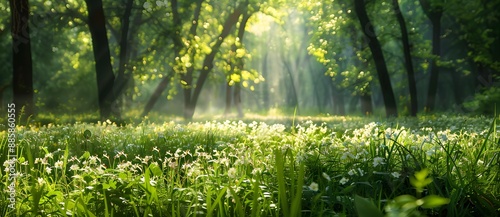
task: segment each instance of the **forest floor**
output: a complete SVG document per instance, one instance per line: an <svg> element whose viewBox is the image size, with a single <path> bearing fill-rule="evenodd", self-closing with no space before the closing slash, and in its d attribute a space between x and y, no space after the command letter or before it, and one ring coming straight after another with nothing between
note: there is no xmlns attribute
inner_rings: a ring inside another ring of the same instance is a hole
<svg viewBox="0 0 500 217"><path fill-rule="evenodd" d="M9 156L9 130L3 128L0 134L0 160L4 166L1 172L0 216L67 216L300 216L393 216L397 215L458 216L498 216L500 204L500 135L494 118L454 116L442 116L389 119L349 117L277 117L248 116L243 120L210 120L186 123L182 121L156 122L146 119L140 123L119 125L110 121L87 123L33 125L15 127L15 153Z"/></svg>

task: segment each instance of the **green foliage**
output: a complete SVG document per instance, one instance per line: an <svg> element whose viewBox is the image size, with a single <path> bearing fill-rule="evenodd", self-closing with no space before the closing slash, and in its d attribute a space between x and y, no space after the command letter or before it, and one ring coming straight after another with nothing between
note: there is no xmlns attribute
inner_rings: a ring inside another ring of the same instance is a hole
<svg viewBox="0 0 500 217"><path fill-rule="evenodd" d="M386 206L386 213L436 215L465 216L480 213L484 216L497 216L500 202L497 197L499 193L498 180L498 136L495 121L490 126L485 118L447 117L426 116L419 119L398 119L384 123L353 119L317 119L318 123L297 118L294 126L261 122L214 122L180 124L173 122L158 124L147 121L134 125L119 126L111 122L18 126L17 130L18 146L16 170L21 176L16 181L16 201L17 214L51 213L64 216L70 213L76 216L142 216L150 214L154 216L182 216L191 215L214 216L309 216L354 215L368 211L373 215ZM0 132L0 150L5 150L7 142L7 130ZM0 170L0 186L9 185L9 174ZM7 202L0 202L0 209L7 210ZM411 168L429 168L416 172ZM3 191L0 196L6 198L7 194Z"/></svg>
<svg viewBox="0 0 500 217"><path fill-rule="evenodd" d="M429 169L424 169L415 173L414 176L410 177L410 183L416 190L417 197L409 195L402 195L398 196L392 200L385 206L386 216L392 217L405 216L426 216L418 211L419 207L430 209L439 207L448 204L451 200L435 195L430 195L420 198L420 196L426 186L432 183L432 178L428 178L429 173ZM355 195L355 199L356 209L360 217L377 216L383 216L379 209L367 199Z"/></svg>
<svg viewBox="0 0 500 217"><path fill-rule="evenodd" d="M489 115L493 115L498 112L498 108L500 108L500 88L498 87L490 87L481 92L476 94L472 100L464 103L465 108L469 109L469 110L474 112L477 114Z"/></svg>

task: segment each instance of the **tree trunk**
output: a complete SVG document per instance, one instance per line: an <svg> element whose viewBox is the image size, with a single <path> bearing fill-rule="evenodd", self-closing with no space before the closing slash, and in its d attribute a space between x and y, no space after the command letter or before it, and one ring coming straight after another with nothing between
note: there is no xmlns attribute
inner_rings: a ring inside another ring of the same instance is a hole
<svg viewBox="0 0 500 217"><path fill-rule="evenodd" d="M263 82L262 88L263 106L264 110L267 111L270 109L270 100L269 91L270 93L269 86L269 82L265 81L267 82ZM265 51L266 52L263 58L262 69L262 75L266 80L268 77L268 57L269 53L266 48Z"/></svg>
<svg viewBox="0 0 500 217"><path fill-rule="evenodd" d="M361 28L365 36L367 37L369 46L375 63L384 101L386 112L386 116L389 117L393 116L397 118L397 106L393 91L393 90L386 64L381 47L380 43L377 38L373 27L369 19L367 14L364 0L354 0L355 10L358 18L360 22Z"/></svg>
<svg viewBox="0 0 500 217"><path fill-rule="evenodd" d="M154 92L148 101L141 115L143 117L148 115L148 114L152 109L163 92L167 87L171 79L174 75L173 68L172 71L166 76L161 80Z"/></svg>
<svg viewBox="0 0 500 217"><path fill-rule="evenodd" d="M229 81L226 82L226 87L225 104L226 102L225 107L224 116L228 116L230 114L230 110L232 102L232 98L231 91L232 89L230 83L229 85Z"/></svg>
<svg viewBox="0 0 500 217"><path fill-rule="evenodd" d="M221 34L216 38L216 43L212 46L212 50L205 58L203 62L202 68L200 71L200 75L193 90L192 97L190 89L186 89L190 92L185 99L190 101L185 102L185 107L184 118L187 120L192 120L198 99L200 95L203 86L208 76L214 65L213 62L217 53L225 38L229 35L232 28L238 21L238 19L243 12L246 11L246 7L248 3L247 1L244 5L241 5L232 12L226 20L223 27Z"/></svg>
<svg viewBox="0 0 500 217"><path fill-rule="evenodd" d="M178 57L183 45L180 38L181 24L181 19L178 10L177 0L171 0L172 17L175 30L175 33L173 38L174 48L174 58ZM152 109L163 92L167 88L170 81L175 74L175 70L172 68L170 73L161 80L145 107L141 116L146 116ZM199 1L197 7L201 7L201 1ZM196 14L199 13L197 8L195 13L195 17L197 16Z"/></svg>
<svg viewBox="0 0 500 217"><path fill-rule="evenodd" d="M402 42L406 69L407 73L409 87L410 99L410 116L416 117L418 109L416 81L413 66L409 41L407 29L406 24L399 5L398 0L392 0L393 6L400 28L402 38Z"/></svg>
<svg viewBox="0 0 500 217"><path fill-rule="evenodd" d="M192 66L186 70L188 71L180 76L183 82L184 107L184 119L191 120L193 115L194 115L194 111L191 104L193 81L194 63ZM194 13L192 24L189 33L189 37L193 37L196 36L197 32L198 23L201 11L203 0L198 0L196 3L196 7ZM190 60L194 61L194 58L196 54L196 50L192 49L190 56Z"/></svg>
<svg viewBox="0 0 500 217"><path fill-rule="evenodd" d="M98 99L100 111L100 115L103 120L110 118L112 111L112 102L114 98L113 93L115 77L113 73L110 57L110 53L107 35L105 25L105 18L101 0L86 0L88 12L88 18L89 20L88 25L91 33L93 50L94 55L98 90Z"/></svg>
<svg viewBox="0 0 500 217"><path fill-rule="evenodd" d="M439 72L439 68L437 65L437 61L440 56L440 48L441 38L440 40L441 20L443 10L441 6L432 6L429 0L420 0L420 3L424 12L431 22L432 26L432 53L434 58L430 67L430 77L426 105L426 111L433 111L435 107L435 103L436 99L438 84Z"/></svg>
<svg viewBox="0 0 500 217"><path fill-rule="evenodd" d="M4 85L0 87L0 103L1 105L5 105L6 103L3 102L3 99L4 91L12 85L12 82L9 83ZM3 112L4 110L4 106L1 106L0 108L0 112Z"/></svg>
<svg viewBox="0 0 500 217"><path fill-rule="evenodd" d="M34 114L34 99L33 80L32 61L30 40L29 21L30 12L29 7L28 0L10 0L11 22L12 47L13 57L13 79L12 83L13 89L13 101L16 108L15 112L16 118L21 118L22 121L26 120Z"/></svg>
<svg viewBox="0 0 500 217"><path fill-rule="evenodd" d="M462 108L463 99L463 95L462 88L463 88L462 83L457 71L451 71L450 74L452 82L453 90L454 94L455 104L461 108Z"/></svg>
<svg viewBox="0 0 500 217"><path fill-rule="evenodd" d="M363 114L363 115L367 116L371 116L373 113L373 108L372 95L368 93L363 93L365 94L361 94L360 99L361 110Z"/></svg>
<svg viewBox="0 0 500 217"><path fill-rule="evenodd" d="M234 89L234 100L235 106L237 109L238 114L238 118L243 118L244 116L241 103L241 83L237 83Z"/></svg>
<svg viewBox="0 0 500 217"><path fill-rule="evenodd" d="M292 69L290 67L290 63L285 60L285 56L283 54L282 57L282 62L286 69L287 74L290 82L290 90L286 91L292 94L290 96L290 101L292 106L298 110L296 111L300 110L298 108L298 97L296 88L292 73Z"/></svg>
<svg viewBox="0 0 500 217"><path fill-rule="evenodd" d="M116 79L114 86L114 98L113 100L115 104L119 104L118 99L123 92L131 76L130 74L124 74L129 61L127 57L130 50L128 48L129 40L128 36L129 34L130 20L131 12L134 0L127 0L124 13L121 22L121 33L119 45L120 46L119 59L119 66ZM115 112L119 115L119 109Z"/></svg>

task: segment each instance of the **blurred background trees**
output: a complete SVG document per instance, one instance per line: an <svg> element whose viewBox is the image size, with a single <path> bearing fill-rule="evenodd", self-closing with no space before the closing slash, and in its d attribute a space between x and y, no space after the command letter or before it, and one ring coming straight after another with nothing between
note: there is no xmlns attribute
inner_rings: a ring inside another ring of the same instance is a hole
<svg viewBox="0 0 500 217"><path fill-rule="evenodd" d="M187 119L204 114L242 117L245 113L314 115L319 114L344 115L415 115L420 112L463 112L492 113L500 99L497 78L500 72L500 52L499 5L498 1L432 0L360 0L354 1L336 0L329 3L317 0L225 0L221 1L205 0L136 0L102 1L103 16L94 14L88 4L96 1L72 0L43 1L29 0L29 11L30 54L32 59L32 79L20 79L34 86L24 94L33 94L33 112L37 115L83 114L102 118L135 118L152 113L181 116ZM20 80L15 78L24 72L16 66L15 38L19 6L0 2L0 38L0 47L7 51L0 54L0 98L3 104L14 101L24 105L16 91ZM99 23L106 40L99 40L90 32ZM23 60L23 66L30 65Z"/></svg>

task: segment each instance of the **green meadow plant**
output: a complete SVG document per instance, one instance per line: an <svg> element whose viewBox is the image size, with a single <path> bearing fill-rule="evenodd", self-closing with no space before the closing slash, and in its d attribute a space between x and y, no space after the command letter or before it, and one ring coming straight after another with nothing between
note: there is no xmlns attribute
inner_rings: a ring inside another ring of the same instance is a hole
<svg viewBox="0 0 500 217"><path fill-rule="evenodd" d="M7 131L0 125L0 148L3 167L0 173L0 216L232 216L357 216L356 204L366 202L380 211L385 207L394 207L388 213L405 211L433 216L498 216L500 207L499 138L496 122L482 117L424 116L417 119L395 119L389 122L343 118L304 120L296 116L283 124L275 120L268 123L261 121L215 121L184 123L171 122L157 123L147 120L137 124L117 124L110 121L97 121L93 123L54 124L17 126L16 195L16 210L8 209L8 192L3 189L10 184L7 168L9 164L4 154L7 146ZM437 195L450 201L432 209L421 209L441 201L429 195ZM361 200L356 195L365 198L372 198L373 202Z"/></svg>
<svg viewBox="0 0 500 217"><path fill-rule="evenodd" d="M393 199L385 206L386 216L390 217L409 216L419 217L426 216L417 209L421 208L432 209L449 203L451 200L435 195L429 195L421 197L425 187L432 183L432 178L426 177L430 174L428 169L424 169L415 173L414 176L410 177L410 182L416 191L416 197L411 195L400 195ZM380 210L372 203L369 200L356 195L355 200L356 210L360 217L380 217L384 216Z"/></svg>

